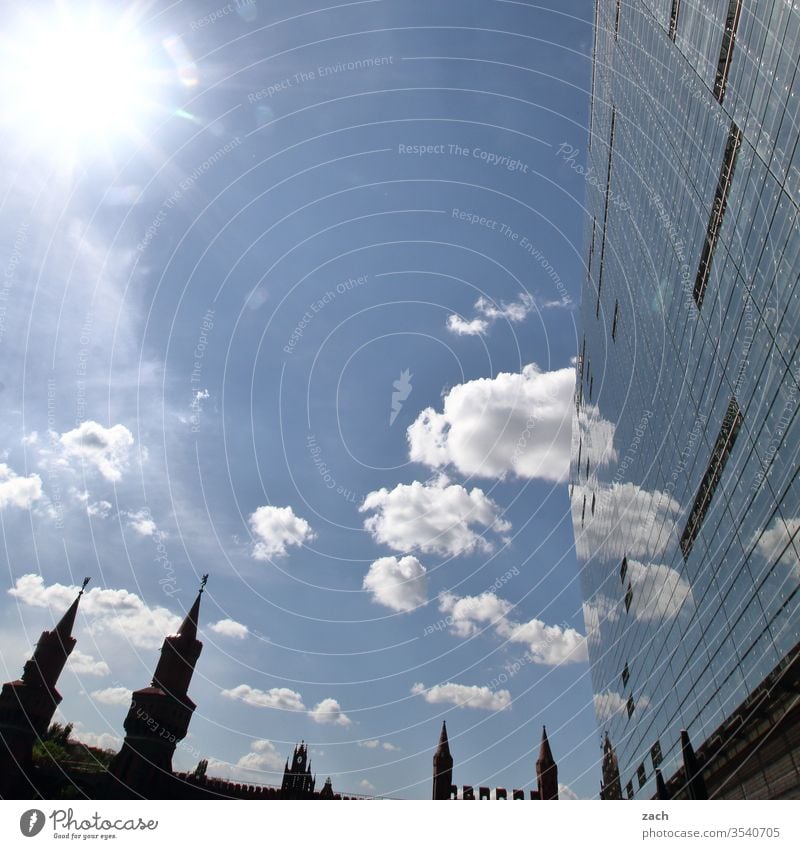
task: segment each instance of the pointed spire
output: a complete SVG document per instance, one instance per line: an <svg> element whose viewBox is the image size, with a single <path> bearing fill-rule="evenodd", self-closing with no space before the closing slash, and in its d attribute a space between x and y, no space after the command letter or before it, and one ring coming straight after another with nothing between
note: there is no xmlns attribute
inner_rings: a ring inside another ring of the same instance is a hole
<svg viewBox="0 0 800 849"><path fill-rule="evenodd" d="M701 768L691 743L687 730L682 729L680 733L685 775L687 794L690 799L699 800L703 800L708 799L708 794L703 777Z"/></svg>
<svg viewBox="0 0 800 849"><path fill-rule="evenodd" d="M59 639L62 645L66 645L68 640L72 639L72 632L80 599L90 578L86 577L84 580L81 588L77 596L54 629L53 632Z"/></svg>
<svg viewBox="0 0 800 849"><path fill-rule="evenodd" d="M554 762L554 760L548 739L545 726L543 726L542 738L541 741L539 755L539 761L546 762Z"/></svg>
<svg viewBox="0 0 800 849"><path fill-rule="evenodd" d="M201 585L194 603L181 624L178 630L178 635L187 640L197 640L197 629L199 618L200 600L209 576L206 574L202 576Z"/></svg>
<svg viewBox="0 0 800 849"><path fill-rule="evenodd" d="M437 749L437 753L450 755L449 743L446 726L446 721L443 721L441 732Z"/></svg>

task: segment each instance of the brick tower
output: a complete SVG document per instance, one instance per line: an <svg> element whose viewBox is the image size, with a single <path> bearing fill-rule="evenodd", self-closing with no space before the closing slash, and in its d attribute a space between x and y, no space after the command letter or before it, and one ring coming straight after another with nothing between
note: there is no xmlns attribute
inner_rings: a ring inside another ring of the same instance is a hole
<svg viewBox="0 0 800 849"><path fill-rule="evenodd" d="M116 793L125 796L131 795L149 798L162 798L169 793L169 788L173 780L172 759L177 744L186 736L191 718L196 706L187 693L196 663L202 650L202 643L196 638L201 597L209 575L204 575L195 601L179 628L177 634L165 638L158 663L150 686L133 692L131 706L124 723L126 735L122 748L111 763L110 772L118 781Z"/></svg>
<svg viewBox="0 0 800 849"><path fill-rule="evenodd" d="M538 798L542 800L558 800L558 770L551 751L545 727L543 725L543 730L539 756L536 763L536 769L538 789Z"/></svg>
<svg viewBox="0 0 800 849"><path fill-rule="evenodd" d="M443 722L439 742L433 758L433 789L432 796L433 800L449 800L451 796L453 760L450 752L446 726L446 722Z"/></svg>
<svg viewBox="0 0 800 849"><path fill-rule="evenodd" d="M21 679L4 684L0 693L0 788L5 790L0 795L7 798L9 791L26 793L28 786L34 743L44 737L62 697L56 688L57 681L76 643L72 633L80 599L90 579L86 578L77 596L53 630L42 632L32 657L25 663Z"/></svg>

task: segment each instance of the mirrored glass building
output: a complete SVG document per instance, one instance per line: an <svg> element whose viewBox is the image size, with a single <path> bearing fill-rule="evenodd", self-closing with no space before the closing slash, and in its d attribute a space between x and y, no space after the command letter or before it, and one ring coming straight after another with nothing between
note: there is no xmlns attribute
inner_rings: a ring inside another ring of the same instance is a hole
<svg viewBox="0 0 800 849"><path fill-rule="evenodd" d="M725 798L782 798L800 795L800 662L800 480L798 476L800 368L800 144L800 6L783 0L598 0L596 10L590 135L587 156L587 234L573 434L571 504L580 567L596 714L617 760L622 798L655 797L658 768L672 796L688 795L680 732L686 730L701 763L709 796Z"/></svg>

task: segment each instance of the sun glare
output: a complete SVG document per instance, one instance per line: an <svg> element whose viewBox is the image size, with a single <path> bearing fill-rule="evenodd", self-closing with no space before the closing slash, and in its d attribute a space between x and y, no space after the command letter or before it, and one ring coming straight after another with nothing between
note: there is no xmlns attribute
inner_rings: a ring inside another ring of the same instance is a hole
<svg viewBox="0 0 800 849"><path fill-rule="evenodd" d="M79 17L66 13L57 17L43 15L24 20L18 30L3 37L4 77L11 75L10 85L4 80L5 95L10 101L5 119L24 137L36 146L84 148L100 144L107 147L117 136L136 133L147 109L153 76L149 67L146 44L126 22L101 19L98 15Z"/></svg>

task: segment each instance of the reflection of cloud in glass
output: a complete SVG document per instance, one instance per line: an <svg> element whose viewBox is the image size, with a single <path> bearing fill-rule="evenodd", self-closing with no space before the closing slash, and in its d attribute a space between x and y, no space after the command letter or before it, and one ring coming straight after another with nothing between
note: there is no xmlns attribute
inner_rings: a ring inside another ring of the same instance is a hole
<svg viewBox="0 0 800 849"><path fill-rule="evenodd" d="M576 548L579 558L588 559L601 549L606 557L620 559L624 556L638 558L661 559L677 540L676 523L680 513L680 504L666 493L656 490L650 491L630 482L622 484L614 483L596 488L597 508L593 517L586 511L583 531L576 537ZM578 509L578 527L580 523L581 500L587 489L575 487L573 498L573 510Z"/></svg>
<svg viewBox="0 0 800 849"><path fill-rule="evenodd" d="M630 612L638 621L658 621L675 618L687 600L693 605L693 599L690 585L685 581L675 569L662 564L645 564L629 559L627 573L633 592Z"/></svg>
<svg viewBox="0 0 800 849"><path fill-rule="evenodd" d="M622 695L613 691L608 691L594 694L593 698L595 711L600 722L604 722L609 720L619 713L625 711L627 703L627 699ZM643 708L649 706L649 698L643 694L635 703L635 708Z"/></svg>
<svg viewBox="0 0 800 849"><path fill-rule="evenodd" d="M757 542L755 551L769 563L775 562L791 567L796 577L800 578L800 554L796 536L800 528L800 518L784 520L779 517L773 521L771 526L762 533Z"/></svg>

